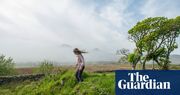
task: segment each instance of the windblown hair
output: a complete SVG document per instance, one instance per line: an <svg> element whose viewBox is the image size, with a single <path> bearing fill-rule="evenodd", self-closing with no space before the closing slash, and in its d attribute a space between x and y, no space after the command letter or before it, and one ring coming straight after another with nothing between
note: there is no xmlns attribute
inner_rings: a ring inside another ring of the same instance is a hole
<svg viewBox="0 0 180 95"><path fill-rule="evenodd" d="M87 53L87 52L79 50L80 49L76 48L72 51L76 54L78 54Z"/></svg>

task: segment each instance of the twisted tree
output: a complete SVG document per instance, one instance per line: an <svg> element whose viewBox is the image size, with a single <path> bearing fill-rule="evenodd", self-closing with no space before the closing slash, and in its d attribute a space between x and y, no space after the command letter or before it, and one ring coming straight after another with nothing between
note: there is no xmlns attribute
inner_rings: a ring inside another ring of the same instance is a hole
<svg viewBox="0 0 180 95"><path fill-rule="evenodd" d="M133 41L134 42L136 47L136 51L134 51L134 53L138 53L138 57L140 56L139 60L136 63L140 62L142 64L142 68L143 70L147 69L145 67L146 62L150 61L151 60L155 61L159 66L162 70L163 69L167 70L170 63L169 57L172 51L177 48L176 38L179 36L180 30L180 16L179 16L174 19L169 19L164 17L160 17L148 18L142 21L137 23L133 28L128 31L129 35L129 39Z"/></svg>

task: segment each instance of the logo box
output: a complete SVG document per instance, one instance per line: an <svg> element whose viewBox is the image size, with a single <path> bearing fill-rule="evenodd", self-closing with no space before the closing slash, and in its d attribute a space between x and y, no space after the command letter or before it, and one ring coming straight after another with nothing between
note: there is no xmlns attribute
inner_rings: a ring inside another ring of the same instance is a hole
<svg viewBox="0 0 180 95"><path fill-rule="evenodd" d="M116 70L115 73L115 81L116 81L115 85L116 95L180 95L180 70Z"/></svg>

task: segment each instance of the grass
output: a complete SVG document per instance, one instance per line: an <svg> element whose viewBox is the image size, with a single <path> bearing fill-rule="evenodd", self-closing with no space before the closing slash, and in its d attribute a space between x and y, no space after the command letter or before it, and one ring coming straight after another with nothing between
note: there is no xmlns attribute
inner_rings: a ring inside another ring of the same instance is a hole
<svg viewBox="0 0 180 95"><path fill-rule="evenodd" d="M74 76L74 71L70 70L66 71L64 71L60 73L52 75L47 76L41 80L36 82L32 82L28 83L28 82L13 84L8 84L0 87L0 94L3 95L114 95L115 92L114 91L115 88L114 83L114 73L87 73L87 72L83 74L84 78L84 81L80 83L77 83ZM14 85L15 86L10 86L10 85Z"/></svg>
<svg viewBox="0 0 180 95"><path fill-rule="evenodd" d="M15 83L11 83L3 85L0 85L0 95L114 95L115 93L115 75L113 72L109 73L106 73L103 71L122 70L131 70L131 65L129 64L106 64L100 65L87 65L85 70L87 71L84 74L83 72L84 81L80 83L77 83L75 78L74 73L76 71L73 71L74 67L73 66L63 67L59 67L54 71L58 72L52 75L49 75L45 77L39 81L28 81L28 80L21 83L19 82ZM170 67L171 70L180 70L180 65L171 64ZM152 69L152 64L146 64L146 68L148 69ZM26 71L26 69L21 69L19 70L20 74L23 74L24 71ZM139 70L141 69L141 64L138 64L136 69ZM37 68L31 68L27 70L28 72L32 73L32 70ZM101 71L105 73L96 73L94 73L98 71ZM154 68L158 69L158 66L155 64ZM64 68L60 70L59 69L59 68Z"/></svg>

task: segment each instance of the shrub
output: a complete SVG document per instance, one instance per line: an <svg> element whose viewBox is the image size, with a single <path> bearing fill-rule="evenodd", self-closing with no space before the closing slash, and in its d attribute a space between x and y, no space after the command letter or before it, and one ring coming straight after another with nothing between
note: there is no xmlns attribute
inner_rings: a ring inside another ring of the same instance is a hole
<svg viewBox="0 0 180 95"><path fill-rule="evenodd" d="M53 62L51 62L46 60L41 62L38 70L39 72L47 75L48 74L52 73L52 72L54 68Z"/></svg>
<svg viewBox="0 0 180 95"><path fill-rule="evenodd" d="M15 69L14 68L14 64L16 63L14 63L12 58L8 57L10 58L5 58L4 54L3 56L2 54L0 57L0 76L7 75L15 74L14 73Z"/></svg>

